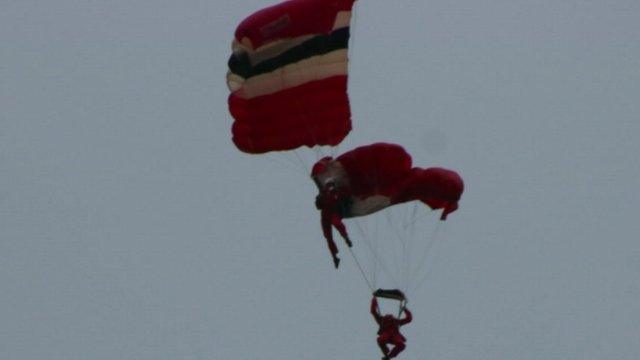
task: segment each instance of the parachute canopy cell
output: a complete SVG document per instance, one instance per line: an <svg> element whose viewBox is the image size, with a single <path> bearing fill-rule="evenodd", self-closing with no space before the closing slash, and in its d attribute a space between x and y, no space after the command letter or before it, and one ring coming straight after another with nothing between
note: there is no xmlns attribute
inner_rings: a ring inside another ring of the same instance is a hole
<svg viewBox="0 0 640 360"><path fill-rule="evenodd" d="M228 64L227 84L231 92L228 102L230 112L235 120L232 127L233 141L240 150L249 153L263 153L273 151L290 150L303 146L329 145L334 146L341 142L351 130L351 116L347 90L348 46L351 12L354 0L292 0L258 11L241 22L236 31L232 46L233 53Z"/></svg>

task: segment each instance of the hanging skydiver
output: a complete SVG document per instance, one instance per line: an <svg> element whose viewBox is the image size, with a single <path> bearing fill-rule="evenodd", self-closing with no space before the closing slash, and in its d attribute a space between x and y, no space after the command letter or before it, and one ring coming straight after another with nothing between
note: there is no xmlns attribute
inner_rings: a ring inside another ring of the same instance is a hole
<svg viewBox="0 0 640 360"><path fill-rule="evenodd" d="M338 249L333 239L333 234L332 227L336 228L349 247L352 247L352 243L349 237L345 226L342 221L347 215L350 199L348 193L336 186L333 182L329 182L321 188L319 193L316 198L315 204L317 209L321 211L321 225L323 233L328 245L336 270L339 266L340 260L337 255Z"/></svg>
<svg viewBox="0 0 640 360"><path fill-rule="evenodd" d="M379 326L377 342L383 354L382 360L387 360L395 357L405 349L406 338L400 333L399 328L404 325L410 323L412 320L412 315L405 305L405 301L402 301L400 312L405 312L405 317L401 319L389 314L382 316L379 309L375 294L371 301L371 313ZM394 347L390 351L386 344L392 344Z"/></svg>
<svg viewBox="0 0 640 360"><path fill-rule="evenodd" d="M315 206L321 213L321 227L334 263L336 270L339 266L340 260L337 255L339 251L334 241L332 228L335 227L348 246L352 248L352 243L349 237L345 226L341 219L349 217L349 215L352 199L350 192L350 187L342 170L338 164L330 157L325 157L316 163L312 168L311 176L318 188L318 194L315 201Z"/></svg>

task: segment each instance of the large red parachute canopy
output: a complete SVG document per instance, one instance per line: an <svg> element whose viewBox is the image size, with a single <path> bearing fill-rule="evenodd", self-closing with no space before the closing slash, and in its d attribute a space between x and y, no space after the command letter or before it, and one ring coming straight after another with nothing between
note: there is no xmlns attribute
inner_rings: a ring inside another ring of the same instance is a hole
<svg viewBox="0 0 640 360"><path fill-rule="evenodd" d="M249 153L263 153L272 151L289 150L303 146L336 145L344 139L351 129L351 119L347 85L349 27L354 0L290 0L256 12L241 22L235 33L227 78L227 83L231 93L229 97L229 109L235 120L232 127L233 141L240 150Z"/></svg>
<svg viewBox="0 0 640 360"><path fill-rule="evenodd" d="M443 209L441 219L445 220L448 214L456 210L464 188L463 180L456 172L441 168L424 168L412 167L412 158L400 145L384 143L376 143L370 145L359 147L343 154L334 159L329 157L323 158L314 165L311 175L320 189L330 183L348 193L352 198L351 208L347 217L364 216L393 205L413 201L421 201L433 209Z"/></svg>

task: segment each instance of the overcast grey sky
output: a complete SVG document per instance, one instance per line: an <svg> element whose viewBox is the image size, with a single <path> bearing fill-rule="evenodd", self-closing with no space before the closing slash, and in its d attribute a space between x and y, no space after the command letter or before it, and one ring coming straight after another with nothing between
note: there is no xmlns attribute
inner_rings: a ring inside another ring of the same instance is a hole
<svg viewBox="0 0 640 360"><path fill-rule="evenodd" d="M233 32L239 20L274 1L197 1L0 0L0 358L20 360L305 359L377 359L380 355L374 341L376 328L368 312L369 291L347 254L339 271L332 268L313 205L314 187L303 172L294 172L271 158L242 154L231 144L224 77ZM640 205L640 190L640 2L633 0L587 1L361 0L356 11L350 82L354 129L341 150L380 140L404 144L418 166L443 166L459 170L467 185L460 209L444 224L446 239L433 249L429 277L411 299L416 321L405 328L408 346L401 359L630 360L640 359Z"/></svg>

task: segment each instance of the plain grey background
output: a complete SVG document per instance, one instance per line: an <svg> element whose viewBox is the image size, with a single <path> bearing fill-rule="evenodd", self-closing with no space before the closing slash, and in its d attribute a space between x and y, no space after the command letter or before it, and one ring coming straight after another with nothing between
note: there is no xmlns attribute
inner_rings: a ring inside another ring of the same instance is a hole
<svg viewBox="0 0 640 360"><path fill-rule="evenodd" d="M314 187L307 177L264 157L241 154L231 143L224 76L233 32L239 20L273 1L196 1L0 0L0 358L13 360L212 359L376 359L375 326L368 312L368 290L347 254L339 272L332 268L313 205ZM340 148L345 149L375 141L402 142L420 166L442 165L459 171L467 183L460 210L445 223L447 237L433 254L430 276L411 301L416 321L404 329L409 345L401 359L640 359L640 258L638 204L640 197L640 2L633 0L590 1L360 0L353 25L350 88L355 130Z"/></svg>

